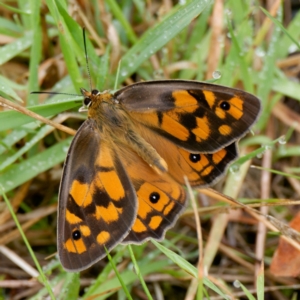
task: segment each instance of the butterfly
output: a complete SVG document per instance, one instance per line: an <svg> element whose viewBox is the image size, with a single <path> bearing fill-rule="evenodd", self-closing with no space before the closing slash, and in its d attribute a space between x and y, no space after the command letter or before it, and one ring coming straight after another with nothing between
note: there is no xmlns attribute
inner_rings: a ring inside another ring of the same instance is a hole
<svg viewBox="0 0 300 300"><path fill-rule="evenodd" d="M244 136L256 120L260 111L260 100L251 94L240 90L196 81L172 80L162 80L136 83L125 87L112 94L108 91L101 92L95 89L91 91L81 89L84 107L88 112L88 117L78 130L70 146L64 166L59 195L58 226L58 252L62 266L69 271L82 271L107 255L105 249L109 251L120 243L140 244L150 239L160 240L164 238L166 230L173 225L187 204L187 194L183 187L185 175L193 187L204 187L211 186L224 174L229 164L238 157L236 141Z"/></svg>

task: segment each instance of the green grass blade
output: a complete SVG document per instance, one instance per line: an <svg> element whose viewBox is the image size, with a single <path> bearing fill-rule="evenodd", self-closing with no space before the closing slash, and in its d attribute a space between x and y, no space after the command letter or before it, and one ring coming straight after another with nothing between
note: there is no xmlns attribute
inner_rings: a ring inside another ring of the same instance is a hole
<svg viewBox="0 0 300 300"><path fill-rule="evenodd" d="M264 296L265 292L264 288L265 284L264 277L264 267L263 262L261 266L261 267L257 275L256 283L257 293L257 300L264 300Z"/></svg>
<svg viewBox="0 0 300 300"><path fill-rule="evenodd" d="M251 76L248 70L248 67L245 59L246 55L242 53L241 46L240 48L239 42L234 33L230 20L228 20L228 26L232 41L233 42L232 47L234 47L237 54L238 59L240 68L241 76L242 79L245 86L245 90L246 90L251 93L253 93L253 84Z"/></svg>
<svg viewBox="0 0 300 300"><path fill-rule="evenodd" d="M4 170L4 169L12 164L17 160L21 158L23 154L24 154L28 151L42 139L54 129L52 126L46 125L45 125L37 131L35 135L32 137L30 141L27 141L25 145L15 153L9 157L4 161L1 163L0 164L0 172Z"/></svg>
<svg viewBox="0 0 300 300"><path fill-rule="evenodd" d="M22 53L23 52L32 45L33 34L32 30L31 32L26 32L23 37L17 39L9 44L5 45L0 48L0 65L1 65L7 62L16 56Z"/></svg>
<svg viewBox="0 0 300 300"><path fill-rule="evenodd" d="M117 269L113 260L110 254L107 250L105 247L105 250L109 261L112 265L112 269L113 268L116 275L123 289L123 290L127 297L127 299L133 300L122 277Z"/></svg>
<svg viewBox="0 0 300 300"><path fill-rule="evenodd" d="M267 106L268 100L268 96L271 90L275 76L276 65L276 61L278 56L277 49L279 49L281 44L281 34L280 30L274 30L273 34L270 41L268 51L265 57L264 61L264 65L262 70L259 75L258 82L257 95L261 100L263 106ZM265 127L269 120L269 116L263 109L261 116L256 125L257 128L261 129ZM279 11L278 18L282 19L282 11L280 8Z"/></svg>
<svg viewBox="0 0 300 300"><path fill-rule="evenodd" d="M97 69L99 70L97 75L96 84L96 88L100 90L101 91L104 89L105 83L108 76L109 68L109 56L111 49L112 48L108 46L106 49L106 51L102 57L101 58L100 63Z"/></svg>
<svg viewBox="0 0 300 300"><path fill-rule="evenodd" d="M106 4L109 6L112 13L121 24L126 33L129 40L134 44L138 41L138 39L135 34L132 28L124 16L124 15L120 8L115 0L106 0Z"/></svg>
<svg viewBox="0 0 300 300"><path fill-rule="evenodd" d="M25 86L18 84L5 77L0 75L0 83L1 81L0 90L0 95L4 98L8 98L11 100L13 99L19 101L19 102L23 102L23 101L15 91L14 89L21 90L25 90L26 88Z"/></svg>
<svg viewBox="0 0 300 300"><path fill-rule="evenodd" d="M0 178L0 186L1 184L5 193L17 187L27 181L33 178L39 174L43 172L64 161L70 144L73 137L71 137L59 143L38 154L31 156L30 158L12 166L6 171L1 173Z"/></svg>
<svg viewBox="0 0 300 300"><path fill-rule="evenodd" d="M95 286L92 293L89 293L89 297L82 297L87 300L92 298L93 296L97 296L97 300L105 299L109 297L113 293L117 290L121 288L121 286L118 277L107 277L106 280L99 285ZM170 265L170 261L166 260L153 260L153 259L146 264L140 264L140 271L144 277L149 274L159 272L166 269L166 267ZM137 276L135 272L127 269L122 271L120 274L125 285L127 286L132 284L137 281Z"/></svg>
<svg viewBox="0 0 300 300"><path fill-rule="evenodd" d="M156 241L155 240L151 240L152 243L161 251L166 255L175 263L188 273L193 276L193 277L198 278L198 273L197 269L183 258L174 252L165 247Z"/></svg>
<svg viewBox="0 0 300 300"><path fill-rule="evenodd" d="M18 14L30 15L30 13L26 11L19 9L16 8L12 6L10 6L2 2L0 2L0 6L2 6L8 10Z"/></svg>
<svg viewBox="0 0 300 300"><path fill-rule="evenodd" d="M67 299L70 300L74 300L78 299L80 287L80 273L64 273L64 277L62 280L64 283L60 293L58 297L57 296L57 300L63 300Z"/></svg>
<svg viewBox="0 0 300 300"><path fill-rule="evenodd" d="M17 217L14 212L13 208L10 203L10 202L6 196L2 185L0 180L0 192L10 212L19 231L28 250L40 274L41 281L45 286L51 298L51 299L55 300L55 297L47 279L44 274L40 265L32 249L20 224Z"/></svg>
<svg viewBox="0 0 300 300"><path fill-rule="evenodd" d="M11 151L13 150L11 149L14 144L18 142L28 134L28 131L30 131L34 132L34 129L39 126L38 125L32 126L35 124L31 123L30 127L29 124L24 126L24 128L20 129L13 130L10 134L6 135L0 142L0 155L4 153L6 150Z"/></svg>
<svg viewBox="0 0 300 300"><path fill-rule="evenodd" d="M39 90L38 72L38 68L42 55L42 30L40 22L40 10L41 0L30 0L30 8L31 12L30 16L31 22L31 26L33 29L33 36L30 54L29 69L28 96L27 103L29 106L38 104L36 97L30 97L30 92Z"/></svg>
<svg viewBox="0 0 300 300"><path fill-rule="evenodd" d="M59 38L65 62L70 76L73 84L76 90L79 91L80 87L84 86L83 82L83 78L76 60L76 57L74 52L76 43L74 45L74 37L70 33L67 26L64 17L60 14L63 10L62 6L59 1L53 0L47 0L47 2L50 12L54 19L56 23L59 30ZM74 21L76 27L80 26Z"/></svg>
<svg viewBox="0 0 300 300"><path fill-rule="evenodd" d="M174 252L165 247L158 242L152 239L151 242L161 251L168 257L183 270L184 270L195 278L198 278L198 270L186 260L185 259ZM210 281L206 278L203 278L203 281L206 286L213 290L220 295L225 296L225 294L216 286Z"/></svg>
<svg viewBox="0 0 300 300"><path fill-rule="evenodd" d="M262 7L259 8L275 23L273 24L276 24L280 29L281 27L281 29L290 39L298 48L299 49L300 49L300 45L296 39L290 34L288 30L286 30L286 29L280 21L275 18L266 10Z"/></svg>
<svg viewBox="0 0 300 300"><path fill-rule="evenodd" d="M148 299L152 300L153 299L146 284L142 275L140 271L140 269L133 252L131 245L128 245L129 252L134 266L135 270L140 281L144 290L145 294L147 295Z"/></svg>
<svg viewBox="0 0 300 300"><path fill-rule="evenodd" d="M193 0L184 5L179 9L175 10L162 21L153 28L147 31L139 40L122 58L122 65L118 82L119 83L123 82L127 77L134 73L141 64L165 45L187 26L191 23L191 21L195 18L206 8L212 4L212 0L205 1L203 0Z"/></svg>
<svg viewBox="0 0 300 300"><path fill-rule="evenodd" d="M254 296L251 293L240 281L236 280L235 283L235 285L241 288L249 300L256 300Z"/></svg>

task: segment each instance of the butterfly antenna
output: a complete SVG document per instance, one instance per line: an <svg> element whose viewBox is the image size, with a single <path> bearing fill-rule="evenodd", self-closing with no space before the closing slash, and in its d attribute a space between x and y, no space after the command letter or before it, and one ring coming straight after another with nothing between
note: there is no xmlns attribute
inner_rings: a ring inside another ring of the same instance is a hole
<svg viewBox="0 0 300 300"><path fill-rule="evenodd" d="M83 35L84 47L86 62L87 71L89 80L90 88L91 91L92 89L92 83L90 74L90 70L88 61L87 48L86 43L86 39L85 28L83 28Z"/></svg>
<svg viewBox="0 0 300 300"><path fill-rule="evenodd" d="M43 94L58 95L63 95L72 96L76 96L80 97L83 95L76 94L66 93L54 92L38 91L34 91L29 94Z"/></svg>

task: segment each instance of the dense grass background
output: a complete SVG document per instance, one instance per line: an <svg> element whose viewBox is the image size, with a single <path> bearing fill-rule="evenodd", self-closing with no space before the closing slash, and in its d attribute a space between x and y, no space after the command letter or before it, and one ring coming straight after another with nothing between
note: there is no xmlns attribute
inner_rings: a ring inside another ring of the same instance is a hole
<svg viewBox="0 0 300 300"><path fill-rule="evenodd" d="M0 203L0 299L41 299L45 297L60 299L127 299L201 299L205 296L211 299L252 299L297 299L300 282L287 271L288 277L278 277L270 265L279 240L278 234L274 234L269 222L246 209L230 209L235 203L208 190L195 191L202 227L204 250L199 252L193 208L188 208L175 227L168 232L163 243L148 242L141 246L124 247L120 245L111 254L112 258L103 260L88 270L79 274L65 273L56 257L44 258L56 252L56 204L62 165L72 137L67 133L28 116L19 106L74 129L79 127L85 116L76 112L81 104L81 97L62 95L31 95L32 91L49 91L78 94L80 86L89 89L82 38L82 27L86 28L88 53L93 86L101 90L118 88L124 85L143 80L176 78L214 81L218 84L240 88L255 94L261 99L263 108L260 118L252 132L240 142L241 159L230 169L225 179L213 188L222 193L275 218L272 222L287 236L291 233L279 223L286 223L297 216L296 200L300 197L299 165L300 117L300 58L299 54L300 14L290 1L252 1L232 0L164 1L116 0L103 1L12 0L0 2L0 103L5 103L0 109L0 183L3 196ZM297 250L286 264L297 269ZM29 243L27 248L21 236L23 230ZM9 110L7 103L15 107L17 111ZM17 228L13 217L22 225ZM10 215L10 206L16 214ZM250 168L251 164L262 168Z"/></svg>

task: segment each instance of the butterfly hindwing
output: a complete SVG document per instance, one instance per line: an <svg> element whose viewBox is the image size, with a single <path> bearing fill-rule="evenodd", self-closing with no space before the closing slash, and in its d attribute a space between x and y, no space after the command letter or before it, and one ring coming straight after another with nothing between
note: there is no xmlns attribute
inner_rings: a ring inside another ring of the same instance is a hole
<svg viewBox="0 0 300 300"><path fill-rule="evenodd" d="M136 191L138 202L138 209L136 219L129 233L122 242L139 244L151 238L158 240L162 239L167 229L173 225L186 205L186 193L182 186L175 181L167 174L159 174L153 170L150 166L133 151L129 148L124 147L116 149L124 165L132 183Z"/></svg>
<svg viewBox="0 0 300 300"><path fill-rule="evenodd" d="M121 242L128 233L136 217L137 205L136 193L130 180L122 164L110 143L101 139L100 133L92 119L87 119L78 131L71 145L65 164L61 185L59 199L58 228L58 249L61 262L65 269L73 271L78 271L87 267L106 256L105 247L109 250Z"/></svg>
<svg viewBox="0 0 300 300"><path fill-rule="evenodd" d="M128 112L133 121L145 125L156 133L164 137L179 146L187 150L196 152L209 153L214 152L232 143L244 135L255 121L260 110L260 102L255 96L240 90L225 87L211 84L192 81L173 80L169 81L157 81L137 83L126 87L120 90L114 94L114 98L118 100Z"/></svg>
<svg viewBox="0 0 300 300"><path fill-rule="evenodd" d="M237 158L238 154L236 143L233 143L213 153L202 153L192 152L179 147L173 143L152 131L145 126L141 125L136 127L137 132L153 147L155 148L158 153L166 162L168 166L168 172L178 183L185 185L184 176L186 176L192 187L205 187L210 186L218 180L226 171L230 163L234 161Z"/></svg>

